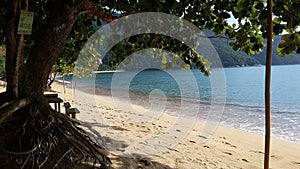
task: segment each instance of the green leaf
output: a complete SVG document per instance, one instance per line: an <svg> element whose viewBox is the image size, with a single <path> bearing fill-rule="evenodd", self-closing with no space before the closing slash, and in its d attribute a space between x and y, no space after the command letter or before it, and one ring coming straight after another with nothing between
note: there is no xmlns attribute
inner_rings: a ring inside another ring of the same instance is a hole
<svg viewBox="0 0 300 169"><path fill-rule="evenodd" d="M167 64L167 60L166 57L162 57L161 62L163 65Z"/></svg>
<svg viewBox="0 0 300 169"><path fill-rule="evenodd" d="M273 22L276 24L280 24L281 21L280 18L277 17L273 19Z"/></svg>

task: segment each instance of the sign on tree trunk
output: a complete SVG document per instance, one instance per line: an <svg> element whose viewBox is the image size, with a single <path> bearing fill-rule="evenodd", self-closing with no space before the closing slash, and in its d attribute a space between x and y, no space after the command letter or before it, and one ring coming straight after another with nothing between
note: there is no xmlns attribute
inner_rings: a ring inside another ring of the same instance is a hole
<svg viewBox="0 0 300 169"><path fill-rule="evenodd" d="M32 31L32 26L34 14L33 12L29 12L24 10L21 10L18 29L18 34L25 34L30 35Z"/></svg>

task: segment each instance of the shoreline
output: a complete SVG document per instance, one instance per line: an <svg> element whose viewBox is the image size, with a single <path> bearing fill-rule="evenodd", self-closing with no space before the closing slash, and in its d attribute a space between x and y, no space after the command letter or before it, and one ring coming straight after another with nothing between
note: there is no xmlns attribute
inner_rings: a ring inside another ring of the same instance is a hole
<svg viewBox="0 0 300 169"><path fill-rule="evenodd" d="M231 122L227 122L227 120L222 119L225 121L220 121L221 126L232 128L261 135L263 135L264 131L264 127L262 123L258 126L254 126L256 124L254 122L243 127L238 125L237 126ZM295 136L298 136L296 135L288 135L291 133L280 133L280 132L288 130L287 128L281 129L281 130L277 128L273 130L273 137L279 139L281 139L287 141L294 142L298 144L300 144L300 138ZM86 94L91 94L95 93L98 97L98 95L109 97L111 97L111 90L105 88L97 87L94 89L88 88L90 87L77 86L76 88L83 92L88 93ZM136 104L140 105L144 107L149 107L149 102L146 100L150 97L144 96L143 93L136 92L135 94L135 91L131 97L130 95L131 104ZM226 103L224 112L222 116L227 119L228 119L229 111L231 111L232 107L240 109L241 108L245 108L252 107L254 106L246 106L238 104L228 103ZM206 111L202 109L199 113L200 119L199 117L195 119L195 116L191 115L185 115L185 117L189 119L194 120L201 122L205 122L208 115L207 113L201 114L201 112L205 112ZM179 117L183 117L177 112L175 112L169 109L168 109L167 113L174 116ZM254 113L258 114L262 116L261 112L255 112L259 110L262 111L263 107L256 107L255 105L256 111L252 113ZM205 106L210 105L210 102L203 101L199 101L199 103L204 105ZM65 86L71 87L69 82L65 81ZM172 98L169 98L174 101L174 98L176 101L176 97ZM56 82L62 84L61 80ZM123 91L119 91L121 96ZM249 127L249 126L253 126L255 127L253 128ZM188 100L185 101L189 102ZM235 112L232 113L235 114ZM238 122L238 120L235 121Z"/></svg>
<svg viewBox="0 0 300 169"><path fill-rule="evenodd" d="M106 145L110 149L114 168L122 168L122 166L132 166L140 164L135 154L146 154L147 160L151 162L153 168L154 164L161 164L162 169L165 164L171 168L249 168L262 168L263 164L264 139L262 135L222 126L219 126L209 139L204 139L202 132L204 126L208 128L212 126L197 121L187 120L182 124L178 122L178 117L167 114L157 114L149 112L139 106L129 109L127 104L116 106L111 98L107 96L94 96L90 94L67 88L64 95L62 84L54 83L53 88L64 101L69 101L71 105L78 108L81 112L77 117L83 124L85 130L99 143ZM272 138L270 164L271 168L284 168L291 169L300 167L300 144L293 142ZM188 130L184 129L186 124L194 124ZM149 155L148 153L159 148L162 152L155 152ZM160 137L159 143L152 140L156 136ZM177 140L179 142L169 145L173 140ZM130 144L137 143L135 147ZM132 163L128 164L130 160Z"/></svg>
<svg viewBox="0 0 300 169"><path fill-rule="evenodd" d="M103 71L93 71L94 74L103 73L112 73L121 72L125 72L125 70L107 70Z"/></svg>

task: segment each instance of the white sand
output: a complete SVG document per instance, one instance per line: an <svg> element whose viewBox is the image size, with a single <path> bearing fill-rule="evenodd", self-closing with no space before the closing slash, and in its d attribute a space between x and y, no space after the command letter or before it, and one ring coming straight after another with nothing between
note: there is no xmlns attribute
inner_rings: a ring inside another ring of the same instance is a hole
<svg viewBox="0 0 300 169"><path fill-rule="evenodd" d="M71 103L71 105L79 109L81 113L77 115L77 119L81 121L84 127L97 142L103 145L110 150L114 168L137 168L142 165L145 168L166 168L193 169L209 168L213 169L218 168L226 168L230 169L237 168L250 169L263 168L264 144L264 139L262 135L255 134L235 129L219 126L209 139L204 139L202 130L204 126L208 127L207 124L201 123L179 118L165 114L157 114L149 112L141 107L135 105L133 110L128 103L118 103L117 107L111 97L95 96L81 92L67 89L64 95L62 85L55 83L53 86L53 90L57 91L62 99ZM300 145L295 143L272 138L271 149L270 165L272 169L293 169L300 168ZM134 157L147 157L147 160L139 160Z"/></svg>

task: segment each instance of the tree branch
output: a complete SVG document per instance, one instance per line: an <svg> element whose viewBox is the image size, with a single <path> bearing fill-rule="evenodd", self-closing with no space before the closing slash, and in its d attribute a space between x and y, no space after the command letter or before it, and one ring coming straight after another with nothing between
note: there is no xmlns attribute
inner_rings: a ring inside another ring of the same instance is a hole
<svg viewBox="0 0 300 169"><path fill-rule="evenodd" d="M23 98L25 99L21 99L10 105L5 107L0 114L0 124L9 117L16 111L30 104L31 101L30 98Z"/></svg>
<svg viewBox="0 0 300 169"><path fill-rule="evenodd" d="M80 13L85 13L89 14L85 17L88 19L94 16L95 15L103 20L107 22L109 22L114 21L112 20L119 18L106 13L102 10L101 9L102 4L106 2L107 1L104 1L100 3L96 3L92 2L89 0L83 0L78 7L78 11L80 11Z"/></svg>
<svg viewBox="0 0 300 169"><path fill-rule="evenodd" d="M204 37L206 36L201 36L199 37L212 38L218 38L230 40L234 40L235 39L224 36L220 35L216 35L214 36L210 36Z"/></svg>

